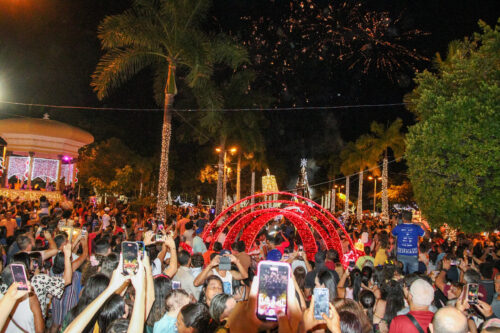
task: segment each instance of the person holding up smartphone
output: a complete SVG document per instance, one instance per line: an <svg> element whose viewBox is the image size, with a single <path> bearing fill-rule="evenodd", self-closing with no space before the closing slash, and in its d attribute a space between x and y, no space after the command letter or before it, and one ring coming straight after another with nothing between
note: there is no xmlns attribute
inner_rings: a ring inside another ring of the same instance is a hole
<svg viewBox="0 0 500 333"><path fill-rule="evenodd" d="M211 275L215 275L219 277L223 281L225 292L232 295L232 280L245 280L248 276L248 272L246 272L244 267L243 267L238 259L227 250L222 250L219 255L212 254L212 259L209 265L207 265L203 271L198 275L194 281L194 286L197 287L201 286L205 281L207 277ZM219 267L220 259L222 256L229 257L230 263L234 263L238 270L221 270Z"/></svg>

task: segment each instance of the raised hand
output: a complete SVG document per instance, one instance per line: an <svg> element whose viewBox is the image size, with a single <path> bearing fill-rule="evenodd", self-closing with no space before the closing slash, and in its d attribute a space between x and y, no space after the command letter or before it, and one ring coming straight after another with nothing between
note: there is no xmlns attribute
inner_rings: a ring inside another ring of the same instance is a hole
<svg viewBox="0 0 500 333"><path fill-rule="evenodd" d="M325 315L327 314L322 314L322 316L326 323L328 329L333 333L341 333L340 324L340 318L337 311L335 307L330 303L329 306L329 316Z"/></svg>

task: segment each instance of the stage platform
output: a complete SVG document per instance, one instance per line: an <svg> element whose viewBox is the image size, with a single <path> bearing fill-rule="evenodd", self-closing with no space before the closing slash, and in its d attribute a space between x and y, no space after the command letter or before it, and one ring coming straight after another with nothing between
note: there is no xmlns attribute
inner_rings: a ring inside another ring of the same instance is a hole
<svg viewBox="0 0 500 333"><path fill-rule="evenodd" d="M0 195L8 198L12 200L18 198L22 201L34 201L38 200L41 196L45 196L49 201L62 201L63 197L60 191L40 191L22 190L8 189L4 188L0 188Z"/></svg>

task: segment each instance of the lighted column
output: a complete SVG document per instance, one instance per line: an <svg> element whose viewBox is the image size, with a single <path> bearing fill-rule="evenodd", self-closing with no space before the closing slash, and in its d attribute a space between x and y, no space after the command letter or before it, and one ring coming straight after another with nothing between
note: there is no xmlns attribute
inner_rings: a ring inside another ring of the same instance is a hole
<svg viewBox="0 0 500 333"><path fill-rule="evenodd" d="M9 187L8 178L9 164L11 152L9 151L7 151L5 155L4 164L4 185L7 189Z"/></svg>
<svg viewBox="0 0 500 333"><path fill-rule="evenodd" d="M57 175L56 178L56 191L59 191L60 189L61 170L62 162L62 155L58 155Z"/></svg>
<svg viewBox="0 0 500 333"><path fill-rule="evenodd" d="M31 190L31 181L33 168L34 158L35 153L33 152L29 152L29 163L28 176L28 180L27 189L30 190Z"/></svg>
<svg viewBox="0 0 500 333"><path fill-rule="evenodd" d="M72 182L73 188L75 188L76 184L76 178L77 170L76 163L73 163L73 167Z"/></svg>

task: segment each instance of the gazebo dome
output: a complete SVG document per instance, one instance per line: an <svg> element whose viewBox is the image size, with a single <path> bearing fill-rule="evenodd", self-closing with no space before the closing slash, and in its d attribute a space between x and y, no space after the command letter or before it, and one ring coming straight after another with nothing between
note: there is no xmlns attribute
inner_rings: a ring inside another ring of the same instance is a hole
<svg viewBox="0 0 500 333"><path fill-rule="evenodd" d="M43 119L31 118L13 118L0 120L0 135L7 143L7 150L13 153L25 153L34 152L38 157L55 158L59 155L64 155L73 157L77 157L79 148L93 142L94 138L91 134L79 128L57 121L48 119L48 115L45 115Z"/></svg>

